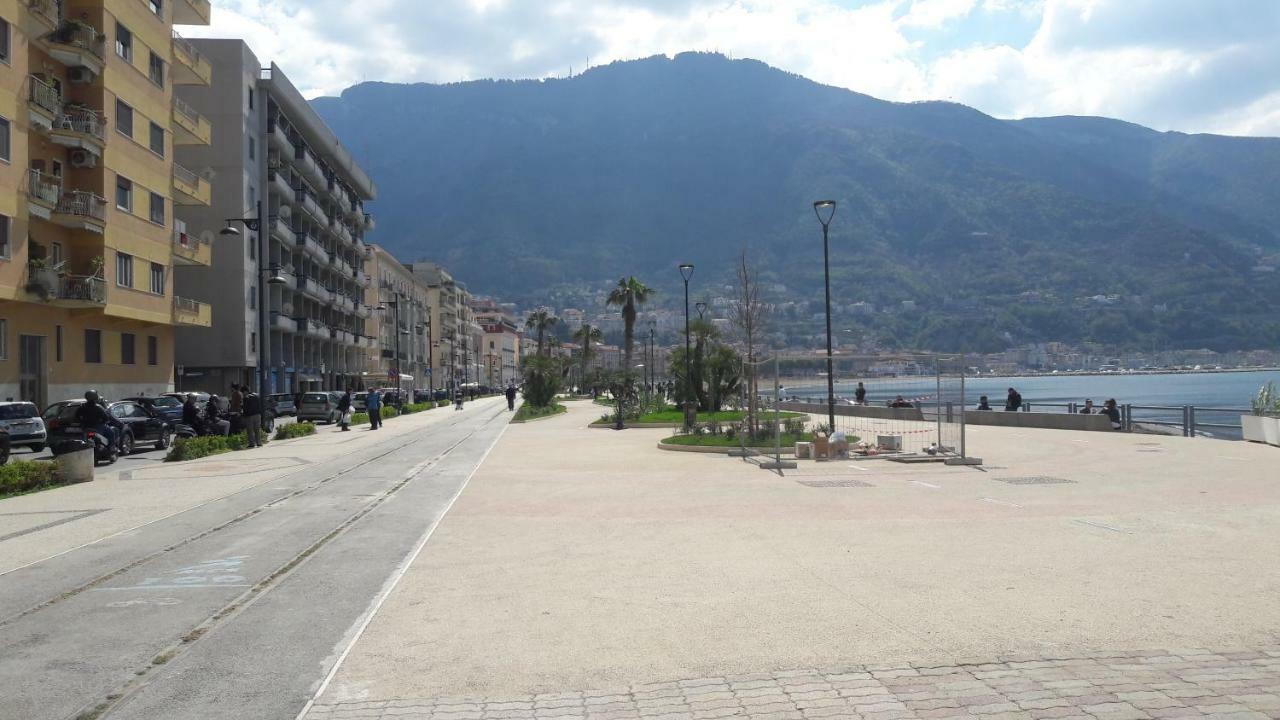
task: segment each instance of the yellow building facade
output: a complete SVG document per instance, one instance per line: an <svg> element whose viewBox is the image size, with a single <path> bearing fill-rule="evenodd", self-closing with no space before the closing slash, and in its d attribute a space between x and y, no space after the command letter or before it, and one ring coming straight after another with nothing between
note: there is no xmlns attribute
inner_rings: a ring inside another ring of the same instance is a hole
<svg viewBox="0 0 1280 720"><path fill-rule="evenodd" d="M174 25L208 25L211 9L208 0L0 0L0 216L0 399L26 399L41 405L78 396L93 387L109 399L173 389L175 325L209 325L208 307L174 296L173 266L209 264L211 233L190 233L175 219L174 206L210 204L210 182L196 170L174 164L175 144L209 144L209 122L173 97L174 84L209 84L212 67L174 29Z"/></svg>

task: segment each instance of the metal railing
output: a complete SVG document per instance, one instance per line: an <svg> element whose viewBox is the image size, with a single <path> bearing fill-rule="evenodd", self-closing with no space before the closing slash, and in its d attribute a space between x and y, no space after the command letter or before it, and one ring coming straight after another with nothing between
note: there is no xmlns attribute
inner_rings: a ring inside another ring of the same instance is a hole
<svg viewBox="0 0 1280 720"><path fill-rule="evenodd" d="M31 103L52 113L58 113L62 105L62 96L58 89L34 75L29 75L29 99Z"/></svg>
<svg viewBox="0 0 1280 720"><path fill-rule="evenodd" d="M200 127L204 122L204 117L189 104L176 96L173 99L173 107L176 112L195 126Z"/></svg>
<svg viewBox="0 0 1280 720"><path fill-rule="evenodd" d="M204 62L204 58L192 43L175 30L171 32L172 34L174 48L184 55L189 60L191 65L198 65Z"/></svg>
<svg viewBox="0 0 1280 720"><path fill-rule="evenodd" d="M59 200L56 210L56 213L90 218L104 222L106 218L106 200L92 192L82 191L71 191L63 194Z"/></svg>
<svg viewBox="0 0 1280 720"><path fill-rule="evenodd" d="M40 170L30 169L28 173L28 193L31 198L39 200L47 204L55 206L59 203L62 193L61 183L59 178L47 179Z"/></svg>
<svg viewBox="0 0 1280 720"><path fill-rule="evenodd" d="M61 21L59 14L59 4L54 0L27 0L26 5L32 13L43 18L52 25L58 25Z"/></svg>
<svg viewBox="0 0 1280 720"><path fill-rule="evenodd" d="M58 298L64 300L72 300L90 302L98 304L106 304L106 282L101 278L90 276L78 276L68 275L62 277L58 290Z"/></svg>
<svg viewBox="0 0 1280 720"><path fill-rule="evenodd" d="M1133 432L1135 426L1167 427L1180 429L1182 437L1219 436L1203 430L1225 430L1234 432L1218 434L1233 434L1242 432L1240 416L1252 414L1249 408L1230 408L1187 405L1146 405L1124 404L1118 406L1121 417L1121 430ZM1021 412L1043 412L1045 408L1062 411L1069 414L1080 413L1084 403L1062 403L1031 401L1024 401ZM1230 416L1232 420L1225 422L1215 416ZM1219 421L1201 421L1207 415ZM1094 405L1094 415L1101 409L1101 405Z"/></svg>
<svg viewBox="0 0 1280 720"><path fill-rule="evenodd" d="M82 106L66 106L53 123L55 129L90 135L104 142L106 122L104 117L96 111Z"/></svg>
<svg viewBox="0 0 1280 720"><path fill-rule="evenodd" d="M93 27L77 20L63 20L58 28L49 37L50 42L57 44L70 46L85 50L91 53L101 60L105 58L105 36Z"/></svg>
<svg viewBox="0 0 1280 720"><path fill-rule="evenodd" d="M174 309L179 313L199 316L203 303L193 300L177 296L174 296Z"/></svg>

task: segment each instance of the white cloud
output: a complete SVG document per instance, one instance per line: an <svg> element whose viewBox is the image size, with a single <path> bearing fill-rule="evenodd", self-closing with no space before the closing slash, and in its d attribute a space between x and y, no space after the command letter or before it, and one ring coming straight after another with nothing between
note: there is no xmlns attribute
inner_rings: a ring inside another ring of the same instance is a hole
<svg viewBox="0 0 1280 720"><path fill-rule="evenodd" d="M969 0L871 0L855 8L830 0L363 0L217 0L213 28L192 28L190 34L244 37L264 61L276 60L308 95L335 94L361 80L447 82L488 77L546 77L612 61L687 50L716 50L738 57L751 57L822 82L893 100L952 99L1001 117L1056 114L1104 114L1164 129L1280 135L1280 61L1280 3L1273 0ZM1029 17L1038 27L1031 38L1019 44L989 42L975 28Z"/></svg>

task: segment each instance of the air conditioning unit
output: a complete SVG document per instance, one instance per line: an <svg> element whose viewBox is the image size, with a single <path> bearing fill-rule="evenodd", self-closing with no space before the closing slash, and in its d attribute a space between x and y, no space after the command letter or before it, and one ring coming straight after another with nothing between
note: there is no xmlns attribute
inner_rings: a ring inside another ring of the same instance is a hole
<svg viewBox="0 0 1280 720"><path fill-rule="evenodd" d="M94 168L97 164L97 156L93 153L87 150L78 148L71 151L69 156L71 164L74 168Z"/></svg>
<svg viewBox="0 0 1280 720"><path fill-rule="evenodd" d="M68 72L68 79L71 83L80 84L91 84L96 78L96 74L90 69L86 67L73 67Z"/></svg>

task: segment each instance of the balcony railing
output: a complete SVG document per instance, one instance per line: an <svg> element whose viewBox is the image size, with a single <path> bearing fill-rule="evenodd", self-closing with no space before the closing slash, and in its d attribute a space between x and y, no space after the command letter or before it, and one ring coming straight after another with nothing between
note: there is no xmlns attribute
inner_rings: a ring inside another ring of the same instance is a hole
<svg viewBox="0 0 1280 720"><path fill-rule="evenodd" d="M81 106L67 106L58 116L54 124L54 129L94 136L101 141L105 142L105 128L106 122L101 114L89 108Z"/></svg>
<svg viewBox="0 0 1280 720"><path fill-rule="evenodd" d="M186 184L193 187L198 187L201 178L194 172L174 162L173 169L174 177Z"/></svg>
<svg viewBox="0 0 1280 720"><path fill-rule="evenodd" d="M51 43L68 46L87 51L97 57L100 61L105 59L105 36L92 26L77 20L64 20L60 25L49 37Z"/></svg>
<svg viewBox="0 0 1280 720"><path fill-rule="evenodd" d="M106 304L106 281L99 277L66 275L61 277L57 296L58 300L77 301L98 304Z"/></svg>
<svg viewBox="0 0 1280 720"><path fill-rule="evenodd" d="M27 5L31 13L42 19L48 24L56 27L60 24L59 7L57 0L27 0Z"/></svg>
<svg viewBox="0 0 1280 720"><path fill-rule="evenodd" d="M29 99L32 104L51 113L56 115L62 106L62 96L58 89L36 76L32 74L29 78Z"/></svg>
<svg viewBox="0 0 1280 720"><path fill-rule="evenodd" d="M55 211L60 214L89 218L104 222L106 218L106 200L91 192L83 191L73 191L62 194Z"/></svg>
<svg viewBox="0 0 1280 720"><path fill-rule="evenodd" d="M185 55L190 61L191 65L197 65L204 61L203 56L190 41L174 30L172 34L174 49Z"/></svg>
<svg viewBox="0 0 1280 720"><path fill-rule="evenodd" d="M32 169L28 171L28 193L31 198L52 206L58 206L62 193L62 188L60 179L50 176L46 176L40 171Z"/></svg>

